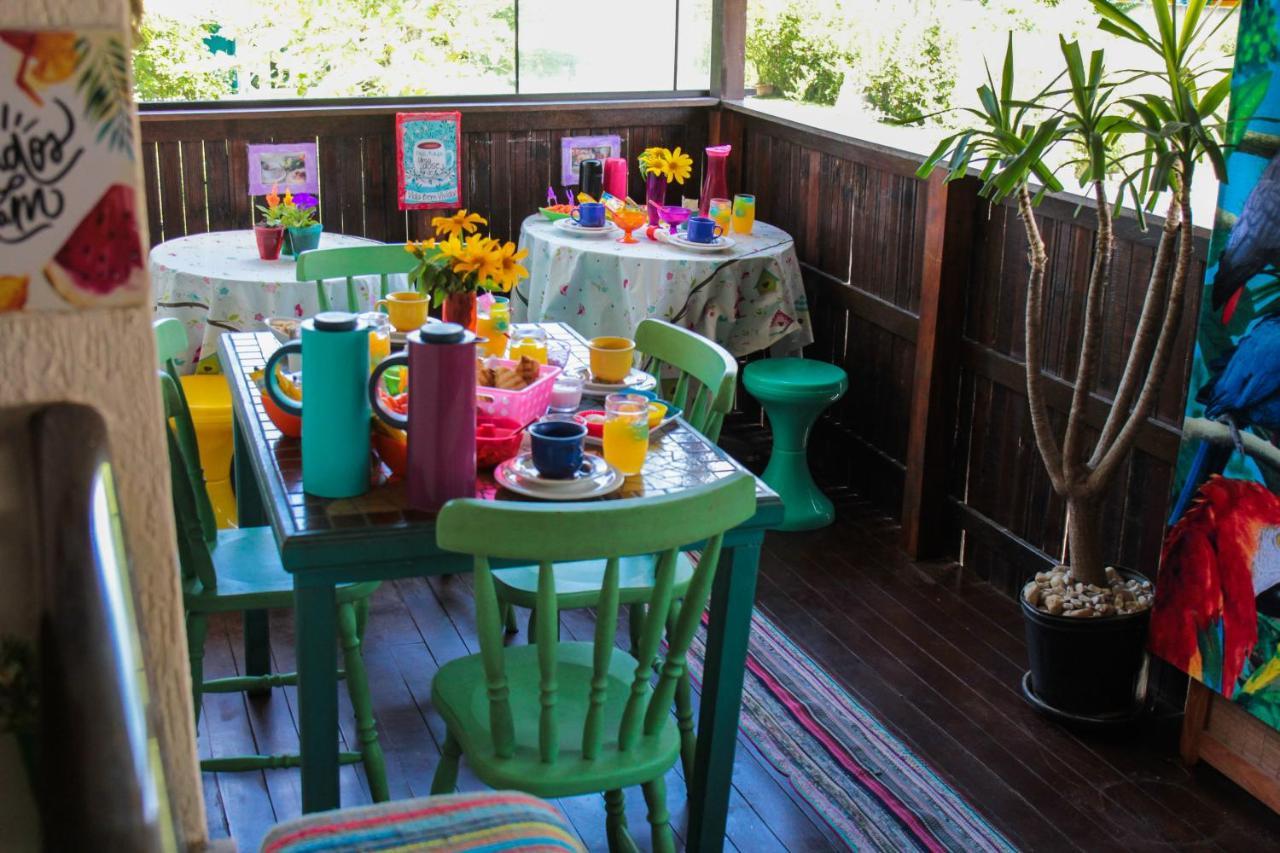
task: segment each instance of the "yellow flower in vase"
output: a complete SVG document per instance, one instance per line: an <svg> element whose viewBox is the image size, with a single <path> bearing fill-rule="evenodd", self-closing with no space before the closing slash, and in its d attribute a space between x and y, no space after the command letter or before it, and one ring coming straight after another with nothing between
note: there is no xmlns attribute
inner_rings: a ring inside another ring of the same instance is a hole
<svg viewBox="0 0 1280 853"><path fill-rule="evenodd" d="M441 216L433 217L431 224L438 236L447 235L453 239L464 234L474 234L478 229L479 225L487 225L488 221L478 214L470 213L464 208L451 216Z"/></svg>
<svg viewBox="0 0 1280 853"><path fill-rule="evenodd" d="M692 172L692 158L686 153L682 152L679 145L670 152L665 164L665 175L669 180L682 185Z"/></svg>
<svg viewBox="0 0 1280 853"><path fill-rule="evenodd" d="M528 255L528 249L517 250L516 244L508 241L496 251L499 267L498 273L493 276L493 281L500 286L504 292L508 292L521 280L529 275L528 270L519 263Z"/></svg>

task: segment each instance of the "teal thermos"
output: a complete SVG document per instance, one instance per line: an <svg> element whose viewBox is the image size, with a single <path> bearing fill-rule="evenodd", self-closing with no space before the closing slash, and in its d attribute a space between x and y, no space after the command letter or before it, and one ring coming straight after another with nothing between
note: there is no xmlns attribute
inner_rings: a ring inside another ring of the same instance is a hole
<svg viewBox="0 0 1280 853"><path fill-rule="evenodd" d="M368 490L370 473L370 406L366 391L369 373L369 327L354 314L343 312L323 312L301 323L300 339L281 346L268 360L265 370L267 391L281 408L303 418L301 439L303 486L305 493L326 498L345 498L362 494ZM279 391L275 368L280 358L299 351L302 356L303 406L298 405Z"/></svg>

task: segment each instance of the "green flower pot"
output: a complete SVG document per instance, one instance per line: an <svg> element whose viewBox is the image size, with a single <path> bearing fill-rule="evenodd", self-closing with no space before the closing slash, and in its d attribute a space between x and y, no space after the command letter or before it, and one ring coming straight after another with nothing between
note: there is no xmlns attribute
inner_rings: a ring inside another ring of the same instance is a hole
<svg viewBox="0 0 1280 853"><path fill-rule="evenodd" d="M286 254L297 256L303 252L318 248L319 242L323 227L319 222L305 227L287 227L287 249Z"/></svg>

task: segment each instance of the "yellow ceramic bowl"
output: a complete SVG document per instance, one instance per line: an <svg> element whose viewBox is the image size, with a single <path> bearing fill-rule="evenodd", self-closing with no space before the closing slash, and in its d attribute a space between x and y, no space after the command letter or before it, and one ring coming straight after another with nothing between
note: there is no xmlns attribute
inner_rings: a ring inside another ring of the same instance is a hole
<svg viewBox="0 0 1280 853"><path fill-rule="evenodd" d="M604 336L591 339L589 346L590 352L589 363L592 376L599 381L610 383L617 383L623 381L632 369L632 360L635 347L634 341L621 337Z"/></svg>
<svg viewBox="0 0 1280 853"><path fill-rule="evenodd" d="M650 401L648 405L648 423L650 430L656 429L661 423L666 416L667 410L667 406L663 403L655 401Z"/></svg>
<svg viewBox="0 0 1280 853"><path fill-rule="evenodd" d="M426 296L415 291L401 291L388 294L388 299L377 300L376 307L386 311L393 327L400 332L408 332L419 328L427 322L429 302Z"/></svg>

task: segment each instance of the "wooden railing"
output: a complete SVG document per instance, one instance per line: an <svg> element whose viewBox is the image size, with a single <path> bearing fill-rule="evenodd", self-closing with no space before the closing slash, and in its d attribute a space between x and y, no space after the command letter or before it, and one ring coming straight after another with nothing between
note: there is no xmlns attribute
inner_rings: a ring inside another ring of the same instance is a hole
<svg viewBox="0 0 1280 853"><path fill-rule="evenodd" d="M753 189L761 217L791 232L804 268L816 341L806 355L842 365L850 373L850 391L826 416L815 436L813 458L825 481L845 484L879 501L903 522L905 545L914 556L955 556L1008 591L1015 588L1030 567L1061 553L1065 510L1050 488L1035 452L1026 411L1022 354L1026 240L1013 208L982 203L973 182L920 181L914 175L921 158L704 98L670 100L458 105L463 113L465 205L488 214L495 235L515 238L521 219L544 199L547 184L558 187L560 136L618 133L629 157L659 142L696 151L709 142L732 142L730 186ZM250 227L245 148L249 142L317 140L320 154L321 216L327 228L393 242L427 235L429 214L396 209L393 117L404 105L144 112L142 126L152 243L199 231ZM1153 572L1162 534L1207 241L1200 238L1177 352L1153 417L1148 420L1107 507L1109 557L1124 565ZM1092 219L1070 198L1050 198L1038 210L1050 257L1045 354L1050 406L1061 418L1070 398L1073 373L1092 238ZM1114 284L1107 296L1101 387L1087 418L1097 428L1122 367L1120 359L1135 326L1159 228L1144 233L1126 219L1118 223ZM633 169L631 194L644 193Z"/></svg>
<svg viewBox="0 0 1280 853"><path fill-rule="evenodd" d="M191 233L251 227L254 214L247 190L247 144L317 140L320 184L320 219L329 230L391 242L428 237L431 212L402 212L397 206L394 137L394 113L427 108L411 105L380 104L369 106L296 106L247 110L147 110L140 115L151 244ZM514 239L524 216L544 203L548 185L560 189L560 140L561 136L619 134L628 158L651 145L677 145L697 151L705 144L709 107L717 102L706 97L655 101L527 102L430 105L431 110L457 109L462 112L464 205L489 217L494 235ZM632 195L643 197L642 183L633 168Z"/></svg>
<svg viewBox="0 0 1280 853"><path fill-rule="evenodd" d="M903 521L905 546L915 556L955 556L1009 592L1023 581L1029 568L1061 554L1066 508L1052 491L1036 453L1025 400L1023 346L1027 243L1014 208L982 202L971 179L951 184L914 178L920 158L766 116L739 105L726 105L711 123L712 137L735 143L745 186L754 186L761 215L792 233L808 282L816 342L808 354L846 367L851 389L817 431L813 456L825 473L878 500ZM1178 346L1154 415L1145 425L1106 508L1109 559L1149 572L1155 570L1177 450L1189 356L1208 241L1199 237ZM1076 216L1078 199L1049 198L1037 210L1051 262L1046 302L1045 370L1050 374L1049 405L1063 419L1070 400L1094 227L1087 210ZM1088 426L1100 428L1139 314L1159 230L1158 221L1145 233L1127 218L1118 223L1113 286L1107 295L1100 388L1087 415Z"/></svg>

